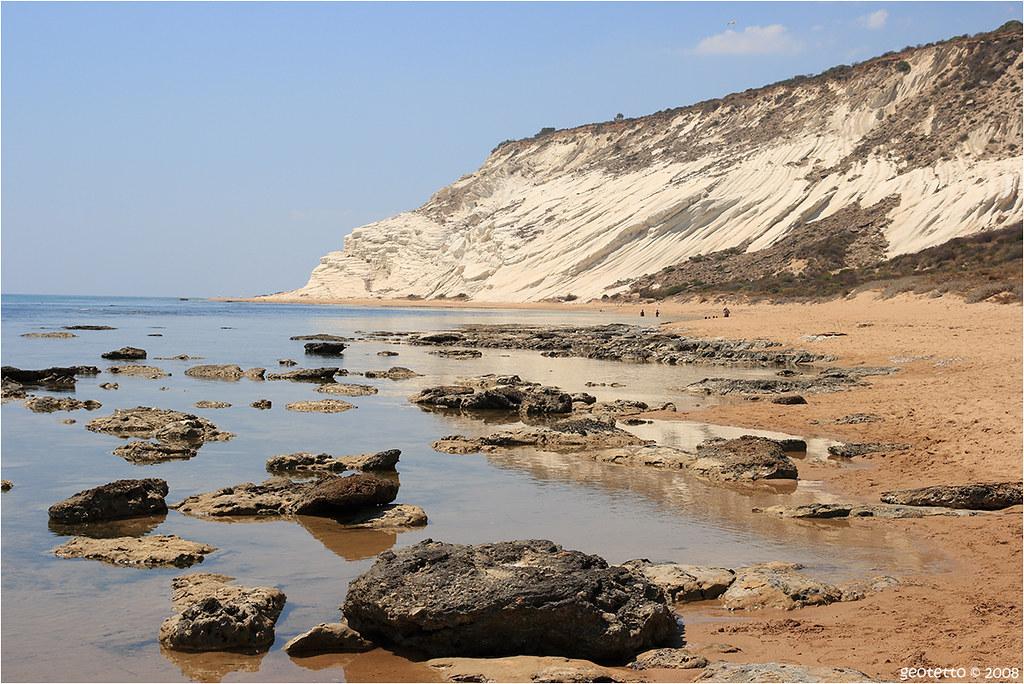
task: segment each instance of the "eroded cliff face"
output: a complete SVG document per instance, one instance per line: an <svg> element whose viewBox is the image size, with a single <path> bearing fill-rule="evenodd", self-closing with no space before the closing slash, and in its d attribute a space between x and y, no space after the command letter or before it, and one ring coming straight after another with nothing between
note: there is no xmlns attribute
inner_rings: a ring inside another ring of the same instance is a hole
<svg viewBox="0 0 1024 684"><path fill-rule="evenodd" d="M465 296L482 301L529 301L573 295L585 299L623 292L631 280L696 255L737 247L752 253L769 247L794 231L832 230L829 218L855 207L883 207L884 213L874 218L882 235L871 247L879 258L917 251L955 238L1021 221L1021 35L1019 27L913 49L843 68L636 119L584 126L499 145L479 170L442 189L418 209L355 229L345 240L343 250L325 255L303 288L279 296L308 298Z"/></svg>

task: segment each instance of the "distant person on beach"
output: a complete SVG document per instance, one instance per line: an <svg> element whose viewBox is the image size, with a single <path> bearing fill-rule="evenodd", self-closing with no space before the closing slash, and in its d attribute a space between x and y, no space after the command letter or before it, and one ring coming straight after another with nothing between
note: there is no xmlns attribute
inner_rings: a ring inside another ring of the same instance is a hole
<svg viewBox="0 0 1024 684"><path fill-rule="evenodd" d="M660 310L658 309L656 309L655 313L655 317L658 318L660 317Z"/></svg>
<svg viewBox="0 0 1024 684"><path fill-rule="evenodd" d="M644 317L645 315L644 309L641 309L640 312L640 317Z"/></svg>
<svg viewBox="0 0 1024 684"><path fill-rule="evenodd" d="M727 319L730 315L730 311L728 307L724 307L726 308L723 308L723 317Z"/></svg>

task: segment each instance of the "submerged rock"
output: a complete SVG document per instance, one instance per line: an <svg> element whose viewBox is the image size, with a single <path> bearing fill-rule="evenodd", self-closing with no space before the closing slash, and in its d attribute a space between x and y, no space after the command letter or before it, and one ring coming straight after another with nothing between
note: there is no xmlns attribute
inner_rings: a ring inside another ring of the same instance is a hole
<svg viewBox="0 0 1024 684"><path fill-rule="evenodd" d="M144 349L127 346L119 349L101 354L101 358L112 360L139 360L147 358L147 354Z"/></svg>
<svg viewBox="0 0 1024 684"><path fill-rule="evenodd" d="M227 584L234 578L208 573L196 573L172 579L172 604L177 613L163 622L159 634L159 643L170 649L186 651L227 651L260 652L268 650L274 640L274 627L286 601L284 593L273 587L243 587Z"/></svg>
<svg viewBox="0 0 1024 684"><path fill-rule="evenodd" d="M472 438L460 435L447 436L433 443L433 448L437 451L456 454L494 451L499 448L508 448L530 446L553 451L579 451L635 445L643 445L651 443L615 426L614 420L607 421L594 418L576 418L563 420L546 428L524 428L495 433L487 436Z"/></svg>
<svg viewBox="0 0 1024 684"><path fill-rule="evenodd" d="M652 563L645 559L627 561L622 565L642 574L652 583L662 589L670 602L677 603L715 599L722 595L735 580L736 573L729 568L701 566L675 563Z"/></svg>
<svg viewBox="0 0 1024 684"><path fill-rule="evenodd" d="M296 366L297 362L291 359L286 358L284 359L279 359L278 362L279 365L289 367Z"/></svg>
<svg viewBox="0 0 1024 684"><path fill-rule="evenodd" d="M770 663L745 664L725 662L717 662L708 666L696 681L703 682L731 682L736 683L759 682L783 683L838 682L865 682L874 681L867 674L848 668L836 668L821 666L814 667L768 662Z"/></svg>
<svg viewBox="0 0 1024 684"><path fill-rule="evenodd" d="M111 564L142 567L167 566L187 567L203 561L205 555L216 551L215 547L182 539L174 535L153 535L155 536L104 538L76 537L53 550L56 556L64 558L84 558L103 561Z"/></svg>
<svg viewBox="0 0 1024 684"><path fill-rule="evenodd" d="M341 356L348 345L337 342L309 342L304 345L305 353L309 355L330 356Z"/></svg>
<svg viewBox="0 0 1024 684"><path fill-rule="evenodd" d="M339 374L343 375L348 374L343 369L336 367L324 367L326 368L298 369L281 373L270 373L265 376L265 380L286 380L302 382L307 382L330 383L334 381L334 376Z"/></svg>
<svg viewBox="0 0 1024 684"><path fill-rule="evenodd" d="M812 578L797 572L791 564L768 563L740 569L736 572L735 579L721 596L722 605L730 610L737 610L761 608L775 608L789 610L810 605L822 605L842 600L842 592L838 587Z"/></svg>
<svg viewBox="0 0 1024 684"><path fill-rule="evenodd" d="M328 653L362 652L375 648L372 643L363 638L344 621L337 623L321 623L308 631L293 638L284 645L284 651L293 657L305 657Z"/></svg>
<svg viewBox="0 0 1024 684"><path fill-rule="evenodd" d="M366 378L384 378L394 380L398 380L409 379L414 377L418 377L421 375L407 368L396 366L386 370L368 370L363 373Z"/></svg>
<svg viewBox="0 0 1024 684"><path fill-rule="evenodd" d="M605 660L623 660L675 638L679 629L659 589L624 567L610 567L602 558L564 549L548 541L534 540L475 545L457 545L426 540L416 545L380 554L373 567L350 584L343 611L350 624L362 634L382 643L418 650L432 656L556 655Z"/></svg>
<svg viewBox="0 0 1024 684"><path fill-rule="evenodd" d="M108 372L128 376L143 377L149 379L156 379L169 376L170 374L157 367L145 365L127 364L125 365L108 367Z"/></svg>
<svg viewBox="0 0 1024 684"><path fill-rule="evenodd" d="M778 442L765 438L746 435L739 438L730 440L718 439L708 440L697 446L697 459L687 467L707 478L720 481L753 481L773 479L796 479L798 475L796 466L785 454Z"/></svg>
<svg viewBox="0 0 1024 684"><path fill-rule="evenodd" d="M115 390L119 389L118 383L106 382L99 385L100 388L106 390Z"/></svg>
<svg viewBox="0 0 1024 684"><path fill-rule="evenodd" d="M343 412L356 407L352 404L343 400L333 399L322 399L320 400L294 402L286 405L286 409L299 412L336 413Z"/></svg>
<svg viewBox="0 0 1024 684"><path fill-rule="evenodd" d="M33 396L25 400L25 407L34 412L43 412L48 413L58 411L69 411L82 409L89 410L95 410L103 407L100 402L93 400L87 400L83 401L68 397L59 398L50 396Z"/></svg>
<svg viewBox="0 0 1024 684"><path fill-rule="evenodd" d="M349 470L378 471L393 471L397 465L401 452L398 448L384 451L350 456L335 457L325 453L315 454L308 452L300 452L292 454L275 456L269 459L266 464L267 470L272 472L289 471L338 472Z"/></svg>
<svg viewBox="0 0 1024 684"><path fill-rule="evenodd" d="M335 382L321 384L317 389L318 392L346 396L366 396L378 394L378 389L372 386L362 384L340 383Z"/></svg>
<svg viewBox="0 0 1024 684"><path fill-rule="evenodd" d="M231 404L227 402L208 400L201 400L194 403L194 407L202 409L217 409L230 408Z"/></svg>
<svg viewBox="0 0 1024 684"><path fill-rule="evenodd" d="M881 495L881 502L909 506L934 506L955 509L978 510L995 510L1022 504L1022 482L990 482L958 485L942 485L886 492Z"/></svg>
<svg viewBox="0 0 1024 684"><path fill-rule="evenodd" d="M167 484L164 480L151 478L138 480L119 480L80 492L51 506L48 511L50 520L61 523L76 523L91 522L148 515L166 512L167 508L164 497L168 494Z"/></svg>

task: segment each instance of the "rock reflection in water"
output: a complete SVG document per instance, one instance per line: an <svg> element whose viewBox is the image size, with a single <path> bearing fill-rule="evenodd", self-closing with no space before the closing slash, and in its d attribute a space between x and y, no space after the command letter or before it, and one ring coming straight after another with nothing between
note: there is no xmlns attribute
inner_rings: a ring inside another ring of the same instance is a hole
<svg viewBox="0 0 1024 684"><path fill-rule="evenodd" d="M192 681L209 682L220 682L228 675L235 672L259 672L265 653L252 655L228 652L210 652L196 653L177 651L161 647L161 655L180 669L183 675Z"/></svg>
<svg viewBox="0 0 1024 684"><path fill-rule="evenodd" d="M349 528L330 518L307 516L294 516L295 520L326 548L345 560L356 561L373 557L382 552L391 548L397 542L397 531L386 530Z"/></svg>
<svg viewBox="0 0 1024 684"><path fill-rule="evenodd" d="M138 537L144 536L152 531L166 520L167 514L163 513L155 515L107 521L70 524L49 521L48 526L52 533L59 536L81 536L93 538Z"/></svg>
<svg viewBox="0 0 1024 684"><path fill-rule="evenodd" d="M344 681L353 682L441 682L445 680L437 670L423 663L407 659L381 648L362 653L327 654L303 658L292 658L292 662L301 667L312 671L341 670Z"/></svg>

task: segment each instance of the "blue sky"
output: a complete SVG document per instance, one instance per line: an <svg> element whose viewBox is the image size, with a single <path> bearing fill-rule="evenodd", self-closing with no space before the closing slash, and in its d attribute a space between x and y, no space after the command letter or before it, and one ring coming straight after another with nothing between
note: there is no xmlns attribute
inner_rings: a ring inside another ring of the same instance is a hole
<svg viewBox="0 0 1024 684"><path fill-rule="evenodd" d="M679 106L919 43L987 30L1021 16L1020 2L919 3L369 3L4 3L2 7L2 286L3 292L199 296L258 294L301 286L320 255L339 247L351 228L419 205L439 188L477 167L500 140L530 136L543 126L563 127Z"/></svg>

